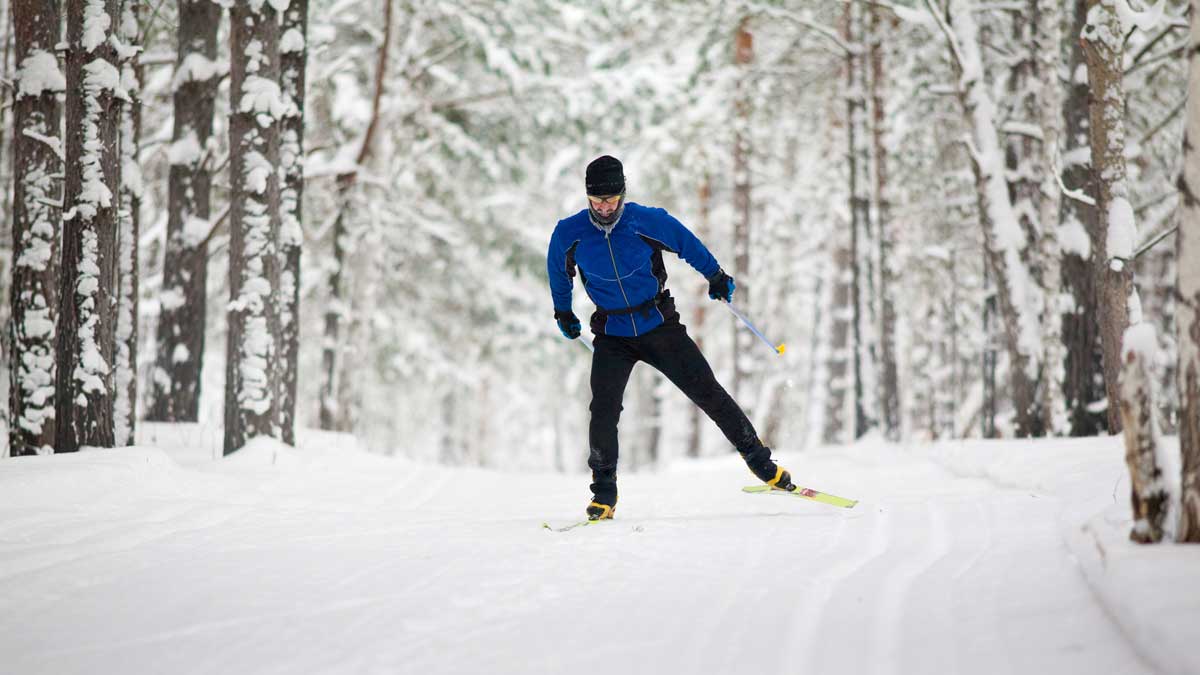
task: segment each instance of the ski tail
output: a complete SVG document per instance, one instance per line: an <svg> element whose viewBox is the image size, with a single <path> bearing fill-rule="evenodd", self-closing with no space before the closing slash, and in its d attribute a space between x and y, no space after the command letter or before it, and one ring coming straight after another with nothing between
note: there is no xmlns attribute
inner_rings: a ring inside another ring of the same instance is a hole
<svg viewBox="0 0 1200 675"><path fill-rule="evenodd" d="M741 488L745 492L759 494L774 494L794 496L842 508L853 508L859 501L842 497L799 486L790 491L777 489L767 485L755 485Z"/></svg>

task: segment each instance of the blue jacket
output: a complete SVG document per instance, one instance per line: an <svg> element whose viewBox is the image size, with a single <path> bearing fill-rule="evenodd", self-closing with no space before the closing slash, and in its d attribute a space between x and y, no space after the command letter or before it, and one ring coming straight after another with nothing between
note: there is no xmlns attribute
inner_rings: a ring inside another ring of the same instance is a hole
<svg viewBox="0 0 1200 675"><path fill-rule="evenodd" d="M676 315L673 302L665 288L667 277L661 251L668 251L681 257L706 278L720 270L718 262L697 237L664 209L648 207L630 202L625 204L621 217L608 234L592 222L587 209L559 221L551 237L547 259L548 274L555 311L571 311L573 279L577 269L585 291L599 310L590 319L593 333L630 337L645 334Z"/></svg>

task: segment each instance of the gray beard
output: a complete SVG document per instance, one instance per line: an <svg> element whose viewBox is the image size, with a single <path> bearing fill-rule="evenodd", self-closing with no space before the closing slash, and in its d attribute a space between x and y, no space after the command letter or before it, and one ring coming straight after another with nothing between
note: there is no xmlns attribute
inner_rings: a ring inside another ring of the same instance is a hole
<svg viewBox="0 0 1200 675"><path fill-rule="evenodd" d="M594 226L607 234L611 232L622 216L626 205L623 199L611 222L607 226L598 221L596 212L589 206L589 217L590 221Z"/></svg>

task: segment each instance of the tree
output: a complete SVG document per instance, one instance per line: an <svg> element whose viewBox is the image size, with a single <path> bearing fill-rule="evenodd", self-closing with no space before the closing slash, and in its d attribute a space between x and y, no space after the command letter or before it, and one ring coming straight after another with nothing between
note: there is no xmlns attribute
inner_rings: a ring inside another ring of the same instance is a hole
<svg viewBox="0 0 1200 675"><path fill-rule="evenodd" d="M322 357L323 382L320 394L319 427L326 430L348 430L349 411L343 410L341 403L346 397L342 389L350 385L342 376L343 335L341 329L352 300L347 278L349 253L355 236L350 223L351 199L360 169L371 156L380 118L380 108L386 81L393 21L392 12L393 0L384 0L384 30L378 53L370 118L355 159L355 171L341 172L337 177L337 211L333 231L334 263L329 279L329 305L325 317L324 343Z"/></svg>
<svg viewBox="0 0 1200 675"><path fill-rule="evenodd" d="M118 17L116 0L70 0L67 5L66 110L66 161L61 272L59 292L60 307L57 342L56 451L73 452L83 445L110 447L114 446L114 359L116 240L120 188L119 133L122 92L118 67L119 38L114 32Z"/></svg>
<svg viewBox="0 0 1200 675"><path fill-rule="evenodd" d="M887 90L888 75L885 64L885 35L896 30L898 23L893 15L885 22L883 7L872 6L870 10L870 44L868 50L872 145L872 162L874 169L873 201L877 231L879 330L879 396L881 421L885 435L889 440L898 441L901 435L899 378L895 350L896 312L892 292L895 281L893 253L895 246L895 224L892 220L892 205L889 180L889 125Z"/></svg>
<svg viewBox="0 0 1200 675"><path fill-rule="evenodd" d="M170 163L166 246L160 300L161 310L156 335L156 357L148 419L156 421L197 421L205 343L208 248L212 160L210 150L216 92L223 69L217 62L217 33L222 13L221 6L209 0L179 0L176 70L172 81L174 109L173 140L167 155Z"/></svg>
<svg viewBox="0 0 1200 675"><path fill-rule="evenodd" d="M1178 300L1176 330L1179 354L1178 385L1181 406L1179 432L1182 461L1182 503L1177 539L1186 542L1200 542L1200 147L1195 139L1200 139L1200 0L1191 0L1191 29L1188 53L1189 71L1186 112L1186 127L1183 143L1183 168L1178 181L1182 206L1176 239L1177 287Z"/></svg>
<svg viewBox="0 0 1200 675"><path fill-rule="evenodd" d="M15 27L17 71L14 110L14 191L12 224L14 265L11 292L10 417L9 446L12 456L51 452L55 438L55 331L58 234L62 188L55 176L63 170L59 132L61 113L56 97L66 87L54 50L59 40L60 16L58 0L18 0L12 8Z"/></svg>
<svg viewBox="0 0 1200 675"><path fill-rule="evenodd" d="M230 170L232 193L230 213L230 296L228 330L224 452L231 455L254 437L279 436L279 311L279 122L287 108L279 86L279 32L276 6L257 0L237 0L231 10L231 61Z"/></svg>
<svg viewBox="0 0 1200 675"><path fill-rule="evenodd" d="M114 406L114 441L117 446L134 445L136 425L138 356L140 210L142 197L141 169L139 164L142 108L140 89L140 69L138 65L139 15L142 5L139 0L123 0L119 30L124 48L120 54L122 86L129 98L121 110L120 131L121 178L118 242L116 320L114 378L116 388Z"/></svg>
<svg viewBox="0 0 1200 675"><path fill-rule="evenodd" d="M749 304L749 289L746 277L750 269L750 247L752 220L752 191L750 169L752 150L750 120L753 107L751 88L751 67L754 61L754 37L749 25L750 16L743 16L734 35L734 66L737 72L734 96L733 186L734 232L733 240L734 260L733 276L741 281L739 292L742 305ZM746 368L747 360L739 356L750 349L752 337L737 324L733 324L735 351L733 374L729 390L737 398L748 375Z"/></svg>
<svg viewBox="0 0 1200 675"><path fill-rule="evenodd" d="M281 263L280 291L281 357L283 365L280 386L280 421L284 442L295 445L295 421L300 342L300 274L301 252L304 235L302 227L304 148L304 119L306 84L308 0L291 0L283 15L280 48L282 93L288 99L287 111L282 121L280 157L283 171L280 201L281 217L280 243Z"/></svg>
<svg viewBox="0 0 1200 675"><path fill-rule="evenodd" d="M1125 147L1124 31L1113 0L1088 0L1088 19L1081 37L1090 87L1089 128L1097 217L1093 257L1105 383L1108 400L1108 427L1114 431L1121 429L1119 379L1121 368L1121 339L1128 325L1139 322L1140 317L1131 317L1131 312L1140 312L1134 297L1132 257L1136 231L1126 178Z"/></svg>

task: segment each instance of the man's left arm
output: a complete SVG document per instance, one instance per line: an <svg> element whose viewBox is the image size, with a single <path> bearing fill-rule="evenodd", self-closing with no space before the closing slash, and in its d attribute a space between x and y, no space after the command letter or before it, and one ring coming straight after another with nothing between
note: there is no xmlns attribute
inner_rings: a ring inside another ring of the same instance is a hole
<svg viewBox="0 0 1200 675"><path fill-rule="evenodd" d="M655 208L653 212L654 230L660 240L707 279L721 270L720 266L716 259L695 234L694 234L677 219L665 210Z"/></svg>

